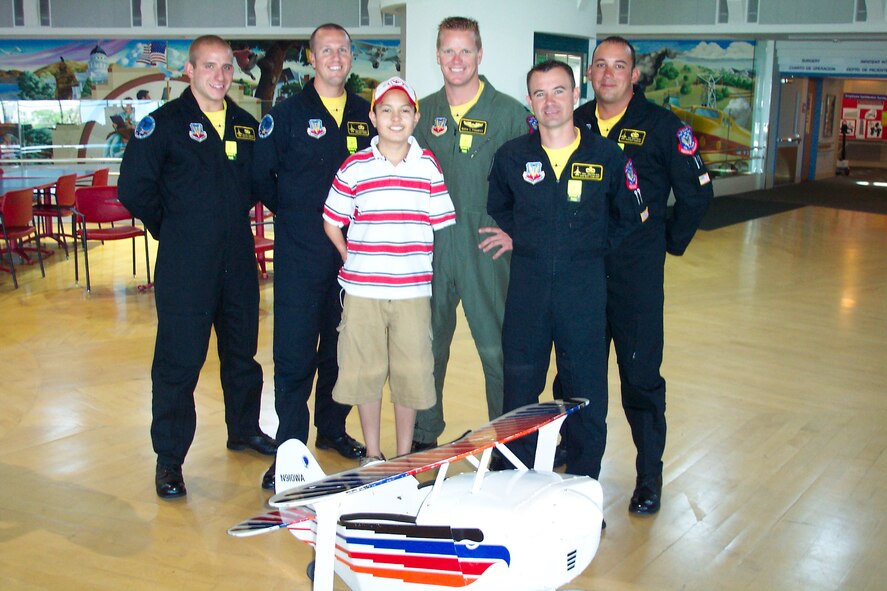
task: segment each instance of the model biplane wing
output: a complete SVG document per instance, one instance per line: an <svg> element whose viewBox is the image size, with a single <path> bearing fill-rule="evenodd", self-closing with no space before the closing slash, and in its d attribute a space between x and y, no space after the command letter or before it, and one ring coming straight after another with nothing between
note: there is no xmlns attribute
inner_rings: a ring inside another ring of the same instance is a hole
<svg viewBox="0 0 887 591"><path fill-rule="evenodd" d="M528 405L515 410L452 442L435 448L406 455L391 460L346 471L285 491L272 497L269 502L270 506L289 508L311 504L322 498L326 499L339 494L351 494L405 477L411 476L461 460L495 446L504 444L537 431L546 425L579 410L589 403L584 399L567 399Z"/></svg>
<svg viewBox="0 0 887 591"><path fill-rule="evenodd" d="M315 513L309 509L283 509L270 511L264 514L253 517L238 524L228 530L229 534L236 537L246 537L263 534L283 528L287 528L303 522L315 520Z"/></svg>

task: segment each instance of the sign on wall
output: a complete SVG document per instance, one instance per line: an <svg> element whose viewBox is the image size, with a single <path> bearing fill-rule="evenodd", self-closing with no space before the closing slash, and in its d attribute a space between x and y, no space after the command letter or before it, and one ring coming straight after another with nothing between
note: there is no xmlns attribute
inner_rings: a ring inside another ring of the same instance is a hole
<svg viewBox="0 0 887 591"><path fill-rule="evenodd" d="M842 125L846 132L846 137L850 139L879 141L887 139L887 133L883 130L887 124L887 95L878 95L849 93L844 95L842 105Z"/></svg>

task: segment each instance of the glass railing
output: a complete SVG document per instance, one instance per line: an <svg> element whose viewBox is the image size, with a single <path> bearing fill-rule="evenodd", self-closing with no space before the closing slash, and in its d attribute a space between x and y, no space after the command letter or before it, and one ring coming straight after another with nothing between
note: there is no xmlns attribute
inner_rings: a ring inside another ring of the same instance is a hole
<svg viewBox="0 0 887 591"><path fill-rule="evenodd" d="M140 119L161 105L163 101L145 100L84 100L0 100L0 159L4 164L25 163L69 163L76 162L99 163L118 163Z"/></svg>

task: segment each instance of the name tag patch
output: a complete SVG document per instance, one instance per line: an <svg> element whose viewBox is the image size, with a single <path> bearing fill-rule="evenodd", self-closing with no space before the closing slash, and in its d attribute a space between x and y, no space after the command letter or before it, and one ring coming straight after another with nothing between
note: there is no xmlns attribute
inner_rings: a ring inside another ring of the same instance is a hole
<svg viewBox="0 0 887 591"><path fill-rule="evenodd" d="M256 140L256 134L252 127L235 125L234 130L235 138L239 140L254 141Z"/></svg>
<svg viewBox="0 0 887 591"><path fill-rule="evenodd" d="M571 166L571 179L594 181L601 181L603 178L603 166L599 164L577 163L573 163Z"/></svg>
<svg viewBox="0 0 887 591"><path fill-rule="evenodd" d="M616 142L620 143L636 145L643 145L646 136L646 132L642 130L627 129L621 129Z"/></svg>
<svg viewBox="0 0 887 591"><path fill-rule="evenodd" d="M486 135L488 123L487 121L463 118L460 122L459 127L459 131L462 133L466 133L478 135Z"/></svg>
<svg viewBox="0 0 887 591"><path fill-rule="evenodd" d="M356 136L369 137L369 127L367 123L363 122L356 122L348 121L346 127L348 135L352 136Z"/></svg>

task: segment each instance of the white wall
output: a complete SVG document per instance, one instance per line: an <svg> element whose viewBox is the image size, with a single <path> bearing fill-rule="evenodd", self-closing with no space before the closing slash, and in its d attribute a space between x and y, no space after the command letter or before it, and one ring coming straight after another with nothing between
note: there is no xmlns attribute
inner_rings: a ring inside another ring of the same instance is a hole
<svg viewBox="0 0 887 591"><path fill-rule="evenodd" d="M381 0L382 10L403 11L405 17L403 55L407 56L404 71L405 77L415 88L420 97L437 90L444 84L435 56L437 27L444 18L451 16L464 16L476 19L479 23L484 52L480 70L493 86L525 103L526 93L526 74L533 64L533 34L538 32L594 39L596 26L596 2L587 0L549 0L544 3L526 0L451 0L447 2L436 0Z"/></svg>

